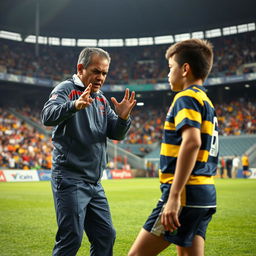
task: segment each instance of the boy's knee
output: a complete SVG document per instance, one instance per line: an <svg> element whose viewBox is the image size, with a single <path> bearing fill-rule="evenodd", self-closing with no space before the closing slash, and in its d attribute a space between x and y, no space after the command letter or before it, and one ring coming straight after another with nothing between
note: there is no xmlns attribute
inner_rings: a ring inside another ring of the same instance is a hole
<svg viewBox="0 0 256 256"><path fill-rule="evenodd" d="M128 256L135 256L135 254L133 252L129 251L127 255Z"/></svg>
<svg viewBox="0 0 256 256"><path fill-rule="evenodd" d="M140 254L134 250L131 249L128 253L128 255L126 256L140 256Z"/></svg>

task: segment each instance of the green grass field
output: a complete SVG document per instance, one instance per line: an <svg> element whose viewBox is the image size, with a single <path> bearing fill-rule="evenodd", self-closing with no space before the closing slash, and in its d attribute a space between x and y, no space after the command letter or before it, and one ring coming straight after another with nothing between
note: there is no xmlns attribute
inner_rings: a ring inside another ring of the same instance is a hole
<svg viewBox="0 0 256 256"><path fill-rule="evenodd" d="M29 255L38 256L50 256L53 245L56 228L55 216L51 191L49 182L27 183L0 183L0 256L25 256ZM218 195L218 210L208 228L205 255L210 256L256 256L256 180L246 180L240 179L234 180L222 179L216 179L216 184ZM117 231L117 237L114 250L114 256L125 256L141 227L155 205L160 195L158 179L132 179L128 180L108 180L103 182L110 204L114 225ZM89 255L89 245L84 236L83 243L78 255ZM171 246L159 255L166 256L176 255L174 246Z"/></svg>

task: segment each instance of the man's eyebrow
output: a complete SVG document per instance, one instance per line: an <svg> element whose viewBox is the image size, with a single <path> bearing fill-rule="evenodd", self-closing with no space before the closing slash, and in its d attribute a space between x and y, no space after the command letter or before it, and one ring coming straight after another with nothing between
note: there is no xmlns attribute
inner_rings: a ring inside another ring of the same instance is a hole
<svg viewBox="0 0 256 256"><path fill-rule="evenodd" d="M103 71L105 70L101 71L100 69L96 68L94 68L93 71L95 71L99 73L102 73L107 74L109 72L107 71Z"/></svg>

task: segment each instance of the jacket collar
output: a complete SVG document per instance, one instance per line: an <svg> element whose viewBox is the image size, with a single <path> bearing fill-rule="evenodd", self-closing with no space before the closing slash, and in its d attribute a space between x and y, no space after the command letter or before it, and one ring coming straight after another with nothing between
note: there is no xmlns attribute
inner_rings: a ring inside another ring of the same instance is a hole
<svg viewBox="0 0 256 256"><path fill-rule="evenodd" d="M81 80L80 79L77 75L78 74L74 74L72 78L73 78L73 81L76 85L84 88L85 87Z"/></svg>
<svg viewBox="0 0 256 256"><path fill-rule="evenodd" d="M72 77L74 84L80 87L85 88L84 84L82 82L78 76L76 75L78 74L74 74ZM102 94L104 93L100 90L96 93L92 93L92 95L97 95Z"/></svg>

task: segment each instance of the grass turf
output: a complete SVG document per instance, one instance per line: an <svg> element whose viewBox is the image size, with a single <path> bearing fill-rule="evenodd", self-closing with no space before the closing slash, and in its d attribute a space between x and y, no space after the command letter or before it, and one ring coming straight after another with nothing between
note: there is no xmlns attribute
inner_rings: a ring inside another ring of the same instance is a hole
<svg viewBox="0 0 256 256"><path fill-rule="evenodd" d="M51 255L56 229L55 215L53 205L51 190L49 182L29 182L25 183L0 183L0 256L25 256L29 255L38 256L46 256ZM238 179L234 180L226 179L216 179L216 185L218 196L218 205L217 212L214 216L208 228L205 255L208 256L256 256L256 201L255 197L256 185L256 180L248 180ZM159 184L158 179L131 179L129 180L107 180L102 182L106 192L110 205L112 214L113 222L117 232L117 237L114 249L114 256L125 256L135 238L157 201L160 195ZM77 256L89 255L89 245L85 236L82 245ZM159 255L163 256L177 255L173 246L171 246Z"/></svg>

